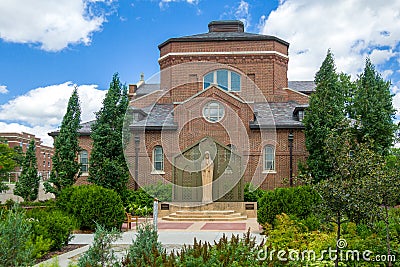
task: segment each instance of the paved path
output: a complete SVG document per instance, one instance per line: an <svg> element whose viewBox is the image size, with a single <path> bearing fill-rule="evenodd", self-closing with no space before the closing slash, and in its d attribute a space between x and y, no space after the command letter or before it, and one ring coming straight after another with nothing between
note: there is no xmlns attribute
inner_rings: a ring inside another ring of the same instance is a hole
<svg viewBox="0 0 400 267"><path fill-rule="evenodd" d="M5 192L1 193L0 194L0 203L4 203L9 199L11 199L16 202L23 202L23 199L20 197L13 194L13 191L15 187L15 184L11 183L11 184L6 183L6 184L10 189ZM39 188L38 200L46 200L52 198L54 198L54 195L50 193L45 193L43 183L43 181L40 181Z"/></svg>
<svg viewBox="0 0 400 267"><path fill-rule="evenodd" d="M212 243L222 238L224 234L229 238L234 234L242 236L250 227L251 235L256 238L257 243L261 243L265 236L260 235L260 228L255 219L248 219L243 221L233 222L168 222L160 220L158 221L159 231L159 240L167 251L178 250L184 245L192 245L195 237L197 241L199 241ZM58 256L58 260L60 267L67 267L69 262L77 259L79 255L85 252L93 241L93 234L76 234L69 244L81 244L88 245ZM136 229L128 230L123 228L122 238L118 240L114 243L118 254L121 256L125 255L125 252L128 247L136 237ZM51 262L54 260L49 260L43 263ZM141 223L145 220L141 219Z"/></svg>

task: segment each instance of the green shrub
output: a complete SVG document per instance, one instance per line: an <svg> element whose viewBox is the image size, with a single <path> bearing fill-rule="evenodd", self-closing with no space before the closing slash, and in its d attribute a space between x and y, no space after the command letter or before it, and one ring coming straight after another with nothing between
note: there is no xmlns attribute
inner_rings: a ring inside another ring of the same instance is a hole
<svg viewBox="0 0 400 267"><path fill-rule="evenodd" d="M17 207L15 207L11 210L7 211L0 211L0 266L5 266L9 267L16 266L30 266L33 261L33 245L29 242L30 238L31 225L26 218L24 211Z"/></svg>
<svg viewBox="0 0 400 267"><path fill-rule="evenodd" d="M43 241L47 239L51 241L50 250L58 250L67 245L71 238L72 231L77 228L77 224L76 220L72 217L67 215L60 210L50 210L34 209L27 212L27 217L31 219L33 227L32 230L35 238L42 236Z"/></svg>
<svg viewBox="0 0 400 267"><path fill-rule="evenodd" d="M86 252L79 258L78 263L78 267L99 266L111 266L116 267L120 266L120 262L116 256L114 251L112 248L112 243L121 238L121 233L115 229L115 228L109 231L99 224L96 224L96 231L94 237L94 242Z"/></svg>
<svg viewBox="0 0 400 267"><path fill-rule="evenodd" d="M136 215L142 216L142 214L136 214L138 213L142 213L137 211L140 207L141 210L143 207L147 207L149 209L153 207L153 198L142 189L139 189L135 191L133 190L127 190L124 195L124 208L125 206L127 212L131 212L135 214Z"/></svg>
<svg viewBox="0 0 400 267"><path fill-rule="evenodd" d="M312 214L316 206L321 200L319 195L310 186L298 186L300 187L282 188L278 188L272 191L267 191L264 195L258 202L258 222L261 224L273 224L276 216L282 213L296 216L301 219L305 219Z"/></svg>
<svg viewBox="0 0 400 267"><path fill-rule="evenodd" d="M94 185L85 185L83 186L73 186L63 190L57 200L57 205L59 208L72 215L76 218L81 229L95 230L96 223L101 225L107 229L116 228L120 228L123 222L125 214L124 206L120 197L115 191Z"/></svg>
<svg viewBox="0 0 400 267"><path fill-rule="evenodd" d="M260 199L262 198L266 191L263 190L259 188L255 188L255 186L254 185L250 183L246 183L244 187L244 201L247 202L256 202Z"/></svg>
<svg viewBox="0 0 400 267"><path fill-rule="evenodd" d="M124 261L124 266L154 266L158 257L162 252L162 246L160 242L158 242L158 234L151 224L147 223L139 226L137 231L136 238L132 243L129 248L127 257Z"/></svg>
<svg viewBox="0 0 400 267"><path fill-rule="evenodd" d="M156 184L150 185L143 187L143 189L148 195L152 197L153 202L153 198L157 198L160 202L171 202L172 200L172 184L170 183L165 184L160 181Z"/></svg>

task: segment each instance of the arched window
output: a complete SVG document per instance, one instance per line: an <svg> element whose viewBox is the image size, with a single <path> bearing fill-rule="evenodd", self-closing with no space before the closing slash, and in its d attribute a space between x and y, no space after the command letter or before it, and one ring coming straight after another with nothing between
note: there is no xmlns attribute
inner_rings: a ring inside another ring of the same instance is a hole
<svg viewBox="0 0 400 267"><path fill-rule="evenodd" d="M164 169L164 161L163 148L160 146L156 146L153 150L153 170L156 171L163 171Z"/></svg>
<svg viewBox="0 0 400 267"><path fill-rule="evenodd" d="M205 89L212 85L213 84L217 85L223 89L229 91L233 91L237 92L240 91L241 83L241 79L240 74L237 73L229 70L220 69L222 70L217 70L210 72L204 76L203 81L203 88Z"/></svg>
<svg viewBox="0 0 400 267"><path fill-rule="evenodd" d="M275 169L275 151L274 147L270 145L266 145L264 148L264 171L274 171Z"/></svg>
<svg viewBox="0 0 400 267"><path fill-rule="evenodd" d="M87 173L88 171L89 166L88 157L88 152L86 150L82 150L81 152L80 150L79 157L80 169L82 173Z"/></svg>

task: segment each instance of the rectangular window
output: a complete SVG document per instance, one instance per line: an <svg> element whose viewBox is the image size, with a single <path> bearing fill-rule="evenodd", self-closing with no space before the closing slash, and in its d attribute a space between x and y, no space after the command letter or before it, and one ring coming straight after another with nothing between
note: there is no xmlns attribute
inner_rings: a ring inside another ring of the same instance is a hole
<svg viewBox="0 0 400 267"><path fill-rule="evenodd" d="M300 122L303 121L304 117L304 111L300 110L298 112L298 119Z"/></svg>
<svg viewBox="0 0 400 267"><path fill-rule="evenodd" d="M274 171L275 169L275 151L274 147L268 145L264 147L264 171Z"/></svg>
<svg viewBox="0 0 400 267"><path fill-rule="evenodd" d="M80 152L79 157L79 162L81 166L81 172L83 173L87 173L88 171L89 164L88 159L88 152L85 150L84 150Z"/></svg>
<svg viewBox="0 0 400 267"><path fill-rule="evenodd" d="M153 167L155 171L163 171L164 168L163 163L163 150L161 146L156 146L153 151Z"/></svg>

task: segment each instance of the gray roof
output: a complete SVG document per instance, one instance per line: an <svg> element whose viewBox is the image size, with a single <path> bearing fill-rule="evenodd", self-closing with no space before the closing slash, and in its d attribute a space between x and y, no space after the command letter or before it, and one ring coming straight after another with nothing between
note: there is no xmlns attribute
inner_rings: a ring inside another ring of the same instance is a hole
<svg viewBox="0 0 400 267"><path fill-rule="evenodd" d="M156 104L156 105L148 107L141 109L149 115L143 119L137 122L132 123L130 126L132 128L138 128L143 129L144 126L147 129L155 129L153 130L169 129L167 128L174 129L178 127L174 122L173 118L173 114L174 104Z"/></svg>
<svg viewBox="0 0 400 267"><path fill-rule="evenodd" d="M289 88L308 95L315 91L315 89L316 85L315 85L314 81L290 81L289 80L288 85Z"/></svg>
<svg viewBox="0 0 400 267"><path fill-rule="evenodd" d="M97 120L94 120L86 122L80 124L81 126L80 130L79 131L80 134L83 135L90 135L91 131L91 129L93 125L96 121Z"/></svg>
<svg viewBox="0 0 400 267"><path fill-rule="evenodd" d="M276 103L254 103L254 111L256 115L256 121L250 123L250 127L253 129L262 128L269 128L273 127L280 128L303 128L303 124L294 117L293 113L296 107L304 108L308 105L301 105L295 102L291 101L290 102ZM177 125L174 121L173 114L174 104L156 104L156 105L142 109L149 115L142 120L131 124L131 129L141 129L145 128L151 130L172 129L176 129Z"/></svg>
<svg viewBox="0 0 400 267"><path fill-rule="evenodd" d="M95 122L97 120L92 120L90 121L81 123L80 125L81 127L78 131L80 135L90 135L91 133L91 128ZM50 136L57 136L59 134L60 130L61 129L56 129L58 130L53 131L47 134Z"/></svg>
<svg viewBox="0 0 400 267"><path fill-rule="evenodd" d="M289 47L289 43L285 41L274 36L265 35L257 34L242 32L209 32L207 33L199 34L175 38L171 38L159 45L159 49L171 42L192 42L215 41L247 41L252 40L256 41L261 40L271 40L279 42Z"/></svg>
<svg viewBox="0 0 400 267"><path fill-rule="evenodd" d="M160 90L160 84L147 84L145 83L143 84L137 88L136 93L136 97L140 97L146 95L155 91Z"/></svg>
<svg viewBox="0 0 400 267"><path fill-rule="evenodd" d="M273 126L277 128L304 128L303 124L299 121L293 116L293 112L296 107L307 107L307 105L300 105L292 100L288 102L284 102L278 103L279 102L265 103L256 103L254 106L254 111L256 114L256 121L251 123L251 128L269 128ZM274 126L272 123L271 116L273 116L274 122Z"/></svg>

